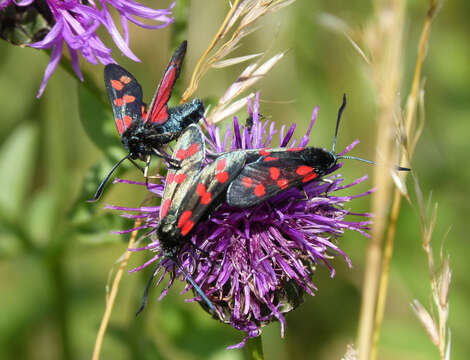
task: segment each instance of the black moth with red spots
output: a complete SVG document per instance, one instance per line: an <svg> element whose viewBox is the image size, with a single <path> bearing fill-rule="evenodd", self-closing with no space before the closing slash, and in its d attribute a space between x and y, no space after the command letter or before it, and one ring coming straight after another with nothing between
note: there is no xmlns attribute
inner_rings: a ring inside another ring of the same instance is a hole
<svg viewBox="0 0 470 360"><path fill-rule="evenodd" d="M220 156L200 170L201 165L204 159L204 146L202 133L197 125L191 125L184 132L178 140L173 153L172 158L179 161L181 165L179 169L169 169L166 180L160 211L160 222L156 232L164 255L172 259L176 257L187 236L209 209L220 202L226 189L240 172L245 164L246 154L242 151L231 152Z"/></svg>
<svg viewBox="0 0 470 360"><path fill-rule="evenodd" d="M232 182L228 188L226 201L231 206L244 208L252 206L264 201L284 190L294 187L303 185L314 180L318 180L337 164L337 157L334 153L326 151L323 149L312 147L304 148L287 148L248 150L250 152L248 160L257 160L246 164L236 178Z"/></svg>
<svg viewBox="0 0 470 360"><path fill-rule="evenodd" d="M258 204L289 188L302 186L313 180L319 180L336 166L339 159L353 159L373 164L375 162L352 156L340 156L335 153L335 147L341 116L346 104L346 98L344 94L342 104L338 112L337 120L333 144L331 152L317 147L294 148L259 149L240 150L246 153L246 163L240 172L231 183L227 191L226 201L230 206L244 208ZM410 171L408 168L396 167L400 171Z"/></svg>
<svg viewBox="0 0 470 360"><path fill-rule="evenodd" d="M156 231L163 256L172 260L211 309L213 309L213 305L200 288L181 266L178 257L181 248L185 243L189 234L212 206L219 203L220 196L242 168L245 162L246 154L239 152L228 153L219 157L214 161L200 170L205 157L205 151L202 133L198 125L194 124L187 127L178 140L173 150L172 159L180 163L179 169L168 169L160 210L160 221ZM142 310L145 304L150 284L150 281L144 296L143 303L138 313Z"/></svg>
<svg viewBox="0 0 470 360"><path fill-rule="evenodd" d="M110 64L105 67L104 74L104 81L113 110L116 126L124 147L129 153L114 166L100 185L94 197L90 201L96 201L100 196L107 181L114 170L126 159L135 160L147 160L147 166L152 154L169 160L171 165L178 166L178 162L172 162L162 153L162 146L178 138L182 131L191 124L199 121L204 113L204 106L201 100L197 99L170 109L167 104L171 96L173 87L180 73L188 42L183 41L172 57L152 100L148 113L142 98L142 88L133 75L117 64Z"/></svg>

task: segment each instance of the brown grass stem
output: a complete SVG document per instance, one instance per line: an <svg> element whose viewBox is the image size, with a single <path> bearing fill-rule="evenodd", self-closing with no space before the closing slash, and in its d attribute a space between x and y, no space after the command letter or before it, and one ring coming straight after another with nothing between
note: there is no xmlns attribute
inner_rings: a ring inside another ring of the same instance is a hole
<svg viewBox="0 0 470 360"><path fill-rule="evenodd" d="M420 38L418 49L418 54L410 93L407 100L404 125L405 131L405 136L403 150L401 154L401 164L408 164L411 160L415 146L422 131L416 130L416 116L421 85L421 76L422 66L426 53L432 21L434 18L439 7L432 0L428 11ZM377 359L378 345L385 309L389 281L390 265L393 254L396 227L398 220L401 206L402 194L399 188L395 187L393 197L393 202L387 232L382 267L380 275L373 339L370 359ZM401 174L401 180L405 182L406 173Z"/></svg>
<svg viewBox="0 0 470 360"><path fill-rule="evenodd" d="M375 7L375 13L373 21L366 30L365 39L372 55L370 67L372 80L376 88L378 106L377 125L377 144L378 152L377 165L374 169L374 186L377 190L372 197L372 211L376 216L371 232L371 240L367 251L358 336L358 347L359 359L369 359L370 355L375 322L375 314L381 264L383 239L387 223L387 216L392 194L392 182L390 174L390 170L396 160L395 132L397 119L399 114L398 95L400 91L402 71L401 65L402 53L402 40L405 6L404 1L398 0L382 0L374 3Z"/></svg>
<svg viewBox="0 0 470 360"><path fill-rule="evenodd" d="M114 278L111 290L109 294L106 299L106 306L100 326L96 339L92 357L92 360L97 360L99 359L103 341L108 325L120 284L124 271L127 266L128 262L132 252L126 251L118 270ZM138 232L138 229L132 232L128 245L128 248L133 248ZM137 219L134 223L135 229L141 225L141 219Z"/></svg>
<svg viewBox="0 0 470 360"><path fill-rule="evenodd" d="M189 84L182 96L180 103L186 102L192 95L195 91L197 87L198 81L199 71L204 61L212 49L213 49L224 33L227 26L242 0L235 0L230 10L227 14L221 26L206 50L201 56L193 71L191 79Z"/></svg>

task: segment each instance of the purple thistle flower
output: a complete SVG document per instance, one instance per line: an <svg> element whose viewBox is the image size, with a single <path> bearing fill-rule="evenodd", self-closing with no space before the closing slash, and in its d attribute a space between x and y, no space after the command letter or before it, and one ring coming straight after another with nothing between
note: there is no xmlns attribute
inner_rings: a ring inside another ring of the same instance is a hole
<svg viewBox="0 0 470 360"><path fill-rule="evenodd" d="M174 3L167 9L155 10L144 6L132 0L99 0L99 7L94 0L85 1L75 0L35 0L36 3L42 3L41 11L46 11L45 18L52 19L50 31L40 40L26 45L39 49L52 49L50 61L46 69L37 97L41 96L50 77L55 70L63 53L64 41L68 48L73 69L82 82L83 78L79 64L79 53L89 62L93 64L103 63L104 65L115 62L111 55L111 49L106 46L95 32L102 24L110 34L116 45L124 55L135 61L140 61L129 47L128 20L139 26L149 29L156 29L164 27L173 22L171 11ZM108 5L116 9L119 13L124 36L121 35L111 16ZM14 4L21 7L38 5L31 0L15 0ZM0 5L0 11L13 3L13 0L4 0ZM147 19L159 23L154 25L144 24L139 18Z"/></svg>
<svg viewBox="0 0 470 360"><path fill-rule="evenodd" d="M368 195L371 191L355 195L336 194L337 191L352 187L365 180L366 176L344 185L340 174L327 176L332 182L314 181L309 183L301 190L293 188L280 193L263 203L244 209L234 208L224 203L210 214L210 218L197 224L188 241L181 249L178 258L180 266L189 273L215 306L215 318L247 333L244 341L229 348L242 348L248 338L260 336L262 326L276 319L281 323L281 333L283 337L285 326L284 314L294 309L303 302L304 294L314 295L316 288L311 279L317 266L324 265L329 268L332 278L335 273L331 260L335 254L341 255L351 267L350 258L335 244L346 230L356 231L366 236L370 220L352 221L344 219L348 215L371 217L366 213L353 213L345 209L345 204L356 198ZM223 139L220 134L220 128L213 125L207 125L206 147L208 152L218 153L234 150L272 147L274 136L277 132L274 122L259 120L258 95L253 108L249 107L249 113L253 120L253 128L241 127L236 116L233 121L233 130L228 127ZM152 258L131 273L158 261L154 275L161 273L157 281L158 286L168 272L171 278L159 298L163 298L177 277L185 281L183 273L172 261L161 254L159 241L155 234L159 221L159 206L134 208L106 206L111 209L125 211L124 216L144 220L141 228L150 229L151 243L144 247L131 250L152 252ZM316 107L308 131L299 141L292 140L295 124L287 130L283 125L279 133L279 147L302 147L307 145L310 133L318 112ZM159 198L163 195L164 179L161 184L150 184L147 189ZM188 301L198 301L208 311L208 305L197 295ZM116 180L121 183L146 185L125 180ZM356 145L355 140L341 155L349 151ZM188 283L183 292L189 291L192 287ZM342 164L337 164L330 173L340 168ZM130 229L119 233L134 231Z"/></svg>

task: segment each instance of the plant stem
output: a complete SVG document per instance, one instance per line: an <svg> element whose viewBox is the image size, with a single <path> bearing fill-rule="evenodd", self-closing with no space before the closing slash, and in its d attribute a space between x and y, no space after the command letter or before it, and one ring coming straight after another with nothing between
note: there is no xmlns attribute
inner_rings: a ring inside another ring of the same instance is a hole
<svg viewBox="0 0 470 360"><path fill-rule="evenodd" d="M192 95L196 89L198 84L199 70L208 54L213 49L217 42L219 40L232 16L232 15L237 9L241 0L235 0L231 7L231 8L215 36L209 46L201 56L198 62L195 67L191 78L190 83L184 93L180 102L183 103L187 101Z"/></svg>
<svg viewBox="0 0 470 360"><path fill-rule="evenodd" d="M260 336L253 338L249 338L246 342L245 346L243 349L244 360L263 360L264 358L261 335Z"/></svg>
<svg viewBox="0 0 470 360"><path fill-rule="evenodd" d="M96 339L92 357L92 360L98 360L100 355L103 339L106 332L109 321L113 308L114 304L118 291L121 279L131 254L130 250L126 252L113 281L112 287L110 292L106 299L106 307L100 326ZM135 240L137 236L138 230L132 232L127 248L131 248L134 246ZM141 220L137 219L134 223L135 229L141 225Z"/></svg>
<svg viewBox="0 0 470 360"><path fill-rule="evenodd" d="M378 104L377 127L377 143L378 153L377 164L374 168L374 187L378 190L373 194L371 208L376 217L371 232L371 241L367 250L358 338L358 351L360 360L370 359L373 335L375 331L375 318L379 280L382 269L381 267L384 236L386 230L388 212L392 196L393 183L390 174L390 168L394 165L396 149L394 135L396 131L396 121L400 113L398 98L401 86L402 69L401 65L402 55L402 39L405 8L405 2L401 0L384 0L374 2L375 9L373 23L367 31L374 36L367 37L372 55L371 70L371 76L376 88L376 95Z"/></svg>
<svg viewBox="0 0 470 360"><path fill-rule="evenodd" d="M418 134L414 133L416 121L416 115L421 79L421 74L422 66L425 56L428 43L431 24L439 8L435 1L431 1L430 5L420 38L418 49L418 54L410 93L408 97L405 116L405 132L407 141L405 144L405 151L403 151L401 156L402 164L407 164L410 162L417 139ZM395 187L394 191L393 202L386 241L381 276L379 286L372 347L371 354L371 359L377 359L379 337L384 315L389 279L390 264L393 254L394 240L396 232L396 228L401 206L402 195L399 189ZM406 174L402 174L402 181L405 181Z"/></svg>
<svg viewBox="0 0 470 360"><path fill-rule="evenodd" d="M47 265L47 269L53 286L54 312L57 319L58 331L60 337L61 351L61 359L72 359L74 358L70 341L70 336L68 323L67 302L68 300L65 283L66 285L63 262L61 261L63 255L60 250L52 253L50 257L46 257Z"/></svg>

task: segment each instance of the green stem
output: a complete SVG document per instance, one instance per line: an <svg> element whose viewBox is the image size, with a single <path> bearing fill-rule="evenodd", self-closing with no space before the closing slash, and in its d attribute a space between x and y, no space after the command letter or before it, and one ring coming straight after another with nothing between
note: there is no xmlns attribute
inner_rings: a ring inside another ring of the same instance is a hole
<svg viewBox="0 0 470 360"><path fill-rule="evenodd" d="M243 353L244 357L245 360L264 360L264 356L263 351L261 335L260 336L253 338L249 338L246 342Z"/></svg>
<svg viewBox="0 0 470 360"><path fill-rule="evenodd" d="M72 351L68 322L68 300L66 288L66 284L64 271L65 271L62 260L63 253L59 252L53 252L50 257L46 257L47 264L47 268L51 281L53 287L54 311L56 317L60 339L58 342L61 347L60 351L61 355L60 358L65 359L73 359L74 357Z"/></svg>

